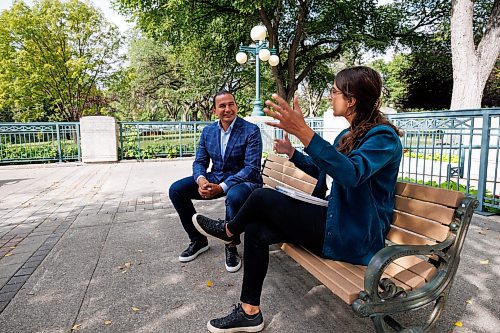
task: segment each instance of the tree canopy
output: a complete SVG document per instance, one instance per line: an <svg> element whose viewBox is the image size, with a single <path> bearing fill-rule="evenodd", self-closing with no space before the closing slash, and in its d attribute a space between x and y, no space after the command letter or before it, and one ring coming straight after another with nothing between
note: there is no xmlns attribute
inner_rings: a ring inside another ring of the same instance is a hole
<svg viewBox="0 0 500 333"><path fill-rule="evenodd" d="M232 67L236 66L234 59L239 43L249 43L248 36L252 26L261 22L268 30L270 46L277 49L280 59L280 64L272 69L277 92L288 100L292 97L301 82L318 68L333 60L338 59L343 52L363 47L368 49L381 51L398 36L404 36L433 24L435 15L442 10L427 0L428 10L416 12L411 6L400 3L400 7L392 6L377 6L377 0L366 1L362 0L336 1L312 0L287 1L283 0L246 1L210 0L197 1L187 0L170 1L166 0L150 1L116 0L120 10L136 19L141 30L156 39L164 41L175 47L194 46L200 50L206 60ZM418 21L412 20L410 25L401 20L402 10L403 6L408 15L418 16ZM421 2L413 0L408 2L412 4Z"/></svg>
<svg viewBox="0 0 500 333"><path fill-rule="evenodd" d="M117 27L106 20L101 12L88 4L77 0L62 1L56 0L35 1L31 8L22 2L15 2L10 9L2 11L0 18L0 108L6 116L18 121L55 120L76 121L85 113L99 113L102 106L106 103L100 90L105 79L109 76L118 60L118 52L122 41Z"/></svg>

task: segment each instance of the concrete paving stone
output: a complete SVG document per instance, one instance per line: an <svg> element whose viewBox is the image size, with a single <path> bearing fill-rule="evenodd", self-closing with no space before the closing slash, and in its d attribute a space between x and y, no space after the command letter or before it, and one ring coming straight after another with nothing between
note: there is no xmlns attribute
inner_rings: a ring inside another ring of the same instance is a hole
<svg viewBox="0 0 500 333"><path fill-rule="evenodd" d="M0 288L2 288L9 280L9 278L7 277L2 277L4 278L0 278Z"/></svg>
<svg viewBox="0 0 500 333"><path fill-rule="evenodd" d="M26 275L22 276L15 276L9 279L7 283L8 285L15 284L22 284L29 279L30 276L29 275Z"/></svg>
<svg viewBox="0 0 500 333"><path fill-rule="evenodd" d="M27 262L20 268L23 269L34 268L38 267L41 261L30 261L32 262Z"/></svg>
<svg viewBox="0 0 500 333"><path fill-rule="evenodd" d="M30 234L34 229L35 231L36 225L31 224L29 225L18 225L15 230L17 234Z"/></svg>
<svg viewBox="0 0 500 333"><path fill-rule="evenodd" d="M46 256L51 250L51 248L47 248L43 249L39 248L41 249L36 250L33 254L32 256L34 257L41 256Z"/></svg>
<svg viewBox="0 0 500 333"><path fill-rule="evenodd" d="M49 252L47 252L43 254L38 253L34 253L26 262L26 263L31 262L39 262L43 261Z"/></svg>
<svg viewBox="0 0 500 333"><path fill-rule="evenodd" d="M112 220L113 216L104 214L103 215L81 216L80 216L75 220L71 226L71 228L76 228L94 226L100 226L110 224Z"/></svg>
<svg viewBox="0 0 500 333"><path fill-rule="evenodd" d="M3 311L8 304L10 302L4 301L0 301L0 313Z"/></svg>
<svg viewBox="0 0 500 333"><path fill-rule="evenodd" d="M4 260L0 260L0 279L5 278L9 279L14 276L19 269L24 264L20 262L16 263L4 264L2 261Z"/></svg>
<svg viewBox="0 0 500 333"><path fill-rule="evenodd" d="M4 285L0 290L0 294L5 293L16 293L20 288L21 290L22 284L6 284L8 285Z"/></svg>
<svg viewBox="0 0 500 333"><path fill-rule="evenodd" d="M49 225L47 225L47 223L42 224L42 225L35 229L34 233L47 233L45 232L51 233L61 224L57 223L52 223Z"/></svg>
<svg viewBox="0 0 500 333"><path fill-rule="evenodd" d="M15 249L13 249L11 253L16 255L19 254L29 253L31 254L35 252L41 245L41 244L34 243L22 245L21 246L21 242Z"/></svg>
<svg viewBox="0 0 500 333"><path fill-rule="evenodd" d="M14 276L14 277L21 276L30 275L35 271L36 267L31 267L29 268L22 268L18 270Z"/></svg>
<svg viewBox="0 0 500 333"><path fill-rule="evenodd" d="M16 254L6 257L0 258L0 267L3 267L3 265L20 264L21 262L21 264L27 261L27 260L31 255L31 253L18 253L20 254Z"/></svg>
<svg viewBox="0 0 500 333"><path fill-rule="evenodd" d="M12 300L13 297L15 296L16 292L10 292L6 293L0 293L0 302L4 302Z"/></svg>

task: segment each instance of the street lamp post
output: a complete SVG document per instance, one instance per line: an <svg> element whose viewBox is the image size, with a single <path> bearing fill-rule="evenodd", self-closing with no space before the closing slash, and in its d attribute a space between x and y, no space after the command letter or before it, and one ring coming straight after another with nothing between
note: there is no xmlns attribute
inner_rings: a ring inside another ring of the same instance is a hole
<svg viewBox="0 0 500 333"><path fill-rule="evenodd" d="M264 116L262 109L262 102L260 98L260 61L269 61L270 66L276 66L279 62L279 58L276 54L276 48L269 48L266 39L267 29L262 25L258 25L253 27L250 34L255 43L248 46L239 45L239 51L236 55L236 61L241 64L243 64L248 60L247 52L255 57L256 67L256 92L253 110L251 116Z"/></svg>

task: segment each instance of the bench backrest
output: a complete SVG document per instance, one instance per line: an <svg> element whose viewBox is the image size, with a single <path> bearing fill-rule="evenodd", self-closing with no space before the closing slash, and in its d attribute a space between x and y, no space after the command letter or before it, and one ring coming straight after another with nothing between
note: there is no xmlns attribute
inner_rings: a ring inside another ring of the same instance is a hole
<svg viewBox="0 0 500 333"><path fill-rule="evenodd" d="M450 226L455 217L455 211L464 197L463 193L455 191L407 183L398 182L396 188L395 212L391 229L387 237L388 243L415 245L432 245L443 241L449 236ZM296 168L294 164L287 159L273 154L269 154L264 164L262 173L264 184L269 187L274 187L278 185L289 187L311 194L316 183L316 179Z"/></svg>

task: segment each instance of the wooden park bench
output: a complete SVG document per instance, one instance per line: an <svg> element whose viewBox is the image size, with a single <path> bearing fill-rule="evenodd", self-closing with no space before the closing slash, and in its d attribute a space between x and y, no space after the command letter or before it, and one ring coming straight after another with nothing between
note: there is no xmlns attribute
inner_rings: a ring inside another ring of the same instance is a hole
<svg viewBox="0 0 500 333"><path fill-rule="evenodd" d="M451 286L459 264L461 251L477 200L467 197L456 191L398 182L396 188L395 212L392 225L386 240L386 246L373 257L368 266L356 265L322 258L299 246L291 244L282 244L282 250L290 256L345 302L361 317L370 317L377 332L388 332L389 326L399 332L427 332L438 319L446 302ZM270 154L264 164L262 174L265 186L272 187L279 185L311 193L316 183L316 179L304 173L285 158ZM426 323L418 326L404 327L390 315L397 313L420 308L433 302L434 308Z"/></svg>

